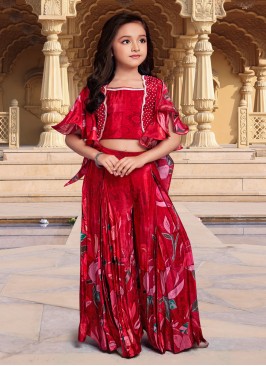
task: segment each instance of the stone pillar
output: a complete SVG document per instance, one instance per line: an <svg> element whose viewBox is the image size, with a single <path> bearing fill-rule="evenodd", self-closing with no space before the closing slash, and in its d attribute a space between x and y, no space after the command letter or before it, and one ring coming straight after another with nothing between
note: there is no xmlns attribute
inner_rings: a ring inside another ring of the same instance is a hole
<svg viewBox="0 0 266 366"><path fill-rule="evenodd" d="M254 85L255 89L255 95L254 112L260 112L265 113L266 111L266 65L262 65L260 66L256 66L252 67L252 70L254 70L257 80Z"/></svg>
<svg viewBox="0 0 266 366"><path fill-rule="evenodd" d="M75 73L73 82L74 84L74 91L75 99L76 99L79 93L79 88L78 83L79 85L80 78L78 74L79 73Z"/></svg>
<svg viewBox="0 0 266 366"><path fill-rule="evenodd" d="M166 66L162 66L160 70L161 77L163 81L164 81L168 88L167 74L167 71L165 67Z"/></svg>
<svg viewBox="0 0 266 366"><path fill-rule="evenodd" d="M214 119L213 110L215 96L214 95L213 79L211 61L211 56L213 52L212 46L209 40L208 34L211 32L211 28L212 22L195 21L194 24L198 36L198 40L195 47L195 54L197 57L195 81L193 98L194 100L196 110L198 111L194 118L198 125L198 130L194 134L193 142L190 147L209 148L218 148L220 147L216 141L215 135L213 131L211 131L211 123Z"/></svg>
<svg viewBox="0 0 266 366"><path fill-rule="evenodd" d="M80 60L74 60L72 63L75 70L75 73L73 79L74 89L73 93L74 99L76 99L79 93L79 83L80 81L79 70L81 66Z"/></svg>
<svg viewBox="0 0 266 366"><path fill-rule="evenodd" d="M68 78L69 90L70 104L71 106L74 104L76 97L74 87L74 81L75 69L73 66L73 62L75 55L75 51L71 50L68 50L67 53L68 56L70 61L70 65L68 68Z"/></svg>
<svg viewBox="0 0 266 366"><path fill-rule="evenodd" d="M241 96L241 98L239 106L242 107L247 107L247 111L250 112L252 112L252 95L253 87L251 86L251 82L254 76L254 72L252 70L248 69L246 69L244 73L239 73L242 83L242 86L240 90Z"/></svg>
<svg viewBox="0 0 266 366"><path fill-rule="evenodd" d="M167 77L166 77L168 89L169 94L171 98L172 99L173 99L174 93L174 73L175 61L172 59L167 59L165 60L165 64L167 71Z"/></svg>
<svg viewBox="0 0 266 366"><path fill-rule="evenodd" d="M196 111L194 107L194 102L193 98L195 75L196 62L196 58L194 55L194 48L197 41L197 36L185 36L180 36L180 39L183 43L185 51L185 55L183 59L183 81L182 96L181 101L182 111L184 115L182 119L189 127L189 132L184 137L183 135L182 144L184 147L188 147L192 144L194 135L197 130L197 124L194 119Z"/></svg>
<svg viewBox="0 0 266 366"><path fill-rule="evenodd" d="M47 35L47 40L43 47L43 51L45 58L43 77L41 96L42 108L44 112L41 117L41 119L44 124L44 132L41 133L40 140L38 146L47 148L54 147L66 147L64 140L64 136L51 128L52 124L56 124L62 120L61 110L62 100L62 90L61 75L59 57L62 51L61 46L58 40L58 35L61 31L62 26L65 21L65 16L40 16L39 20L42 24L42 30L43 34Z"/></svg>
<svg viewBox="0 0 266 366"><path fill-rule="evenodd" d="M62 48L62 53L60 57L61 76L62 88L62 100L61 113L64 117L69 112L70 102L70 97L68 79L68 66L70 65L66 51L70 42L72 38L71 36L65 36L65 35L59 37Z"/></svg>
<svg viewBox="0 0 266 366"><path fill-rule="evenodd" d="M174 80L174 84L173 99L176 109L178 110L180 114L182 113L181 106L182 84L183 86L183 67L182 62L184 55L184 50L180 45L174 49L171 49L170 52L172 56L175 61L175 65L173 69Z"/></svg>

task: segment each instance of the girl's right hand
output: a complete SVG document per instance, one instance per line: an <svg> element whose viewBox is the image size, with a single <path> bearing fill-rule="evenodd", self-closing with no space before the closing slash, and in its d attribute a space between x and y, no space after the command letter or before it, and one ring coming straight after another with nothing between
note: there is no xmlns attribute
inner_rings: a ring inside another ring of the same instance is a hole
<svg viewBox="0 0 266 366"><path fill-rule="evenodd" d="M114 174L114 168L116 164L119 160L115 155L113 155L102 153L104 154L100 154L97 159L100 165L107 169L110 174Z"/></svg>

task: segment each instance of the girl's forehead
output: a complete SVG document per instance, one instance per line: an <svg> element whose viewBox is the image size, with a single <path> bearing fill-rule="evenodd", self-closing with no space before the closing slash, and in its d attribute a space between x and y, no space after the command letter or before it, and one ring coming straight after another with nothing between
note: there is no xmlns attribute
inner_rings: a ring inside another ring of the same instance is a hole
<svg viewBox="0 0 266 366"><path fill-rule="evenodd" d="M119 28L117 32L117 36L120 37L124 35L127 36L133 35L131 36L142 35L146 35L146 32L143 26L140 22L131 22L133 23L128 23L121 26Z"/></svg>

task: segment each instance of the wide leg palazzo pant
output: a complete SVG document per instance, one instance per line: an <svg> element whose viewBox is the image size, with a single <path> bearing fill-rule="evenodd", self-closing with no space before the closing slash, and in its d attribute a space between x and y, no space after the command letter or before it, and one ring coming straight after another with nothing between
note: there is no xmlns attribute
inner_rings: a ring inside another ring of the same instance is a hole
<svg viewBox="0 0 266 366"><path fill-rule="evenodd" d="M202 334L198 309L196 284L193 257L190 242L180 219L166 191L163 189L155 162L151 162L123 177L111 175L105 168L97 168L94 162L90 160L83 183L82 202L82 222L80 276L80 310L79 341L84 342L87 335L97 341L100 349L111 352L121 347L122 357L132 357L141 352L141 340L144 329L152 347L162 353L168 350L176 353L192 347L195 342L205 341ZM106 153L115 155L120 159L126 156L136 156L142 152L124 152L106 148L99 144L97 149Z"/></svg>

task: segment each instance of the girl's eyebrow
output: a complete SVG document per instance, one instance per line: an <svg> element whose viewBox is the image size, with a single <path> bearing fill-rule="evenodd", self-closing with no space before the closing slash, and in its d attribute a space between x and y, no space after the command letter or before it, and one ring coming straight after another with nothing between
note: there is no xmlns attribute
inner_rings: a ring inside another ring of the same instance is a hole
<svg viewBox="0 0 266 366"><path fill-rule="evenodd" d="M132 38L132 36L128 35L124 35L119 38L120 39L124 37ZM146 35L140 35L137 37L146 37Z"/></svg>

